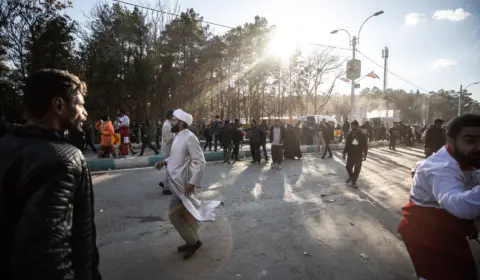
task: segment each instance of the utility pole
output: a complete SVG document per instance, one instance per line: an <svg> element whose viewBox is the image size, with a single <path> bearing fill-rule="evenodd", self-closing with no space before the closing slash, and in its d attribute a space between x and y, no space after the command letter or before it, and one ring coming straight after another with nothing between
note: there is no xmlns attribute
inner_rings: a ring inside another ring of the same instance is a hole
<svg viewBox="0 0 480 280"><path fill-rule="evenodd" d="M461 112L462 100L463 91L463 87L461 84L460 89L458 103L458 116L461 116Z"/></svg>
<svg viewBox="0 0 480 280"><path fill-rule="evenodd" d="M355 93L355 81L353 78L351 81L351 113L350 120L348 121L352 121L356 119L356 112ZM352 51L353 49L352 56L352 60L355 60L356 55L356 51L357 37L355 36L353 36L352 43Z"/></svg>
<svg viewBox="0 0 480 280"><path fill-rule="evenodd" d="M384 74L383 91L386 98L386 117L388 117L388 112L389 106L388 101L389 103L388 97L386 92L387 86L387 71L388 63L389 51L387 47L385 47L382 51L382 57L384 60Z"/></svg>

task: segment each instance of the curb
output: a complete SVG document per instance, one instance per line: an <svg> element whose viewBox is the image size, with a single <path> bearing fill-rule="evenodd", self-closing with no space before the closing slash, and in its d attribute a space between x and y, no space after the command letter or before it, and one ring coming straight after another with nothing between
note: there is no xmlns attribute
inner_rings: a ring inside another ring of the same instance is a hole
<svg viewBox="0 0 480 280"><path fill-rule="evenodd" d="M90 159L86 161L91 171L104 171L135 168L153 166L157 162L164 160L164 156L159 155L153 156L135 156L123 158L109 159ZM205 158L207 162L218 161L223 160L223 152L205 152ZM316 146L312 145L308 146L304 145L300 147L302 153L316 153ZM376 147L388 145L388 141L382 141L380 142L369 142L368 147ZM343 143L337 144L330 144L330 150L341 150L345 147ZM239 157L245 158L251 156L250 151L239 151ZM270 147L266 150L270 152Z"/></svg>

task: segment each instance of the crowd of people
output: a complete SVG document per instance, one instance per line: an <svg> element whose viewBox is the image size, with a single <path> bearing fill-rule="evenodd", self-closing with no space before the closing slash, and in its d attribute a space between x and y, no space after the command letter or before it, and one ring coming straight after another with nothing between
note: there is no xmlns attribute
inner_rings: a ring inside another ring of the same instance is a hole
<svg viewBox="0 0 480 280"><path fill-rule="evenodd" d="M84 125L88 116L85 106L86 85L77 77L65 71L46 69L33 74L27 79L24 94L24 102L29 118L24 125L10 125L0 118L0 229L0 269L5 279L56 279L101 280L94 215L94 195L90 172L83 154L75 145L72 135L84 135ZM422 279L450 279L477 280L477 268L467 239L478 239L478 230L474 225L474 220L480 217L480 115L464 115L453 119L445 127L442 120L435 120L434 125L424 130L426 159L418 163L412 173L413 181L408 204L402 208L403 216L398 227L418 277ZM214 211L222 201L201 201L196 194L196 188L201 182L206 166L204 151L213 141L215 150L222 145L225 163L238 159L239 144L247 132L254 164L260 164L262 153L268 138L271 144L272 168L281 169L283 158L301 157L298 129L277 120L272 127L252 121L252 125L244 131L237 119L232 123L216 118L203 133L210 140L202 147L197 136L189 129L194 121L192 115L180 109L167 112L161 131L162 145L160 151L165 159L155 164L156 169L166 168L165 177L159 184L172 195L168 215L171 223L186 243L176 248L189 260L202 245L199 235L199 223L216 219ZM355 186L364 160L368 155L369 126L353 121L341 127L346 143L343 151L348 177L347 182ZM130 143L130 119L120 109L114 123L106 116L95 126L101 133L101 155L114 153L108 139L117 129L123 139L119 151L122 155L132 152ZM329 145L334 137L332 124L323 121L307 141L323 137L324 145L323 158L332 156ZM403 135L401 123L389 129L390 148L395 149L396 139L408 139L408 128ZM152 147L157 154L159 147ZM269 156L264 152L266 163Z"/></svg>

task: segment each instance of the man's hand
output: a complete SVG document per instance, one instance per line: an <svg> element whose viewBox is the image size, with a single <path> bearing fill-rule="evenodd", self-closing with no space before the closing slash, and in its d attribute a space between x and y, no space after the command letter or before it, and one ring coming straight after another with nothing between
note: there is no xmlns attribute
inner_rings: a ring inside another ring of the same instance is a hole
<svg viewBox="0 0 480 280"><path fill-rule="evenodd" d="M184 186L185 192L184 191L185 195L185 196L189 197L193 192L194 194L195 189L195 186L189 183L188 183Z"/></svg>
<svg viewBox="0 0 480 280"><path fill-rule="evenodd" d="M163 167L168 165L167 164L165 161L160 161L162 162L158 162L155 164L155 168L159 170Z"/></svg>

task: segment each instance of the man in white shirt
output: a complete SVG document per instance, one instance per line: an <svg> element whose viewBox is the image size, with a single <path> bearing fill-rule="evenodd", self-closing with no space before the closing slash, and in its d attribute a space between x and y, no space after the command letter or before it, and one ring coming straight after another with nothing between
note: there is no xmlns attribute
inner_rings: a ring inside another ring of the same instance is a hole
<svg viewBox="0 0 480 280"><path fill-rule="evenodd" d="M117 118L116 122L118 125L118 127L121 139L121 144L119 150L119 154L125 156L129 155L129 149L130 141L129 136L130 132L129 128L130 124L130 120L123 110L118 110L117 113Z"/></svg>
<svg viewBox="0 0 480 280"><path fill-rule="evenodd" d="M478 231L474 225L474 219L480 218L480 177L477 169L480 168L480 115L463 115L449 122L447 132L447 145L431 156L417 165L413 179L409 202L402 210L404 216L399 225L398 230L402 237L418 276L422 279L446 279L477 280L477 268L466 237L478 238Z"/></svg>
<svg viewBox="0 0 480 280"><path fill-rule="evenodd" d="M172 120L173 115L174 111L173 110L169 110L166 115L166 119L163 125L162 130L162 141L161 152L165 159L169 157L174 139L174 135L171 130L172 130L171 120ZM163 188L163 194L165 195L169 195L173 194L169 187L167 175L163 181L158 184Z"/></svg>
<svg viewBox="0 0 480 280"><path fill-rule="evenodd" d="M277 170L281 170L281 166L283 159L283 145L285 133L285 128L281 125L281 121L280 120L276 120L275 124L270 130L269 136L271 144L272 162L271 167L272 169L277 168Z"/></svg>
<svg viewBox="0 0 480 280"><path fill-rule="evenodd" d="M166 173L168 178L170 187L173 192L170 205L169 217L174 227L187 244L177 247L177 251L185 253L184 259L189 259L202 245L199 239L199 226L198 222L207 221L213 221L215 217L214 209L220 205L222 201L202 201L197 198L195 191L195 186L200 184L205 170L206 161L198 139L188 128L192 123L193 119L191 115L180 109L174 110L172 121L172 132L176 134L172 147L170 157L163 161L156 164L157 170L164 166L168 167Z"/></svg>

